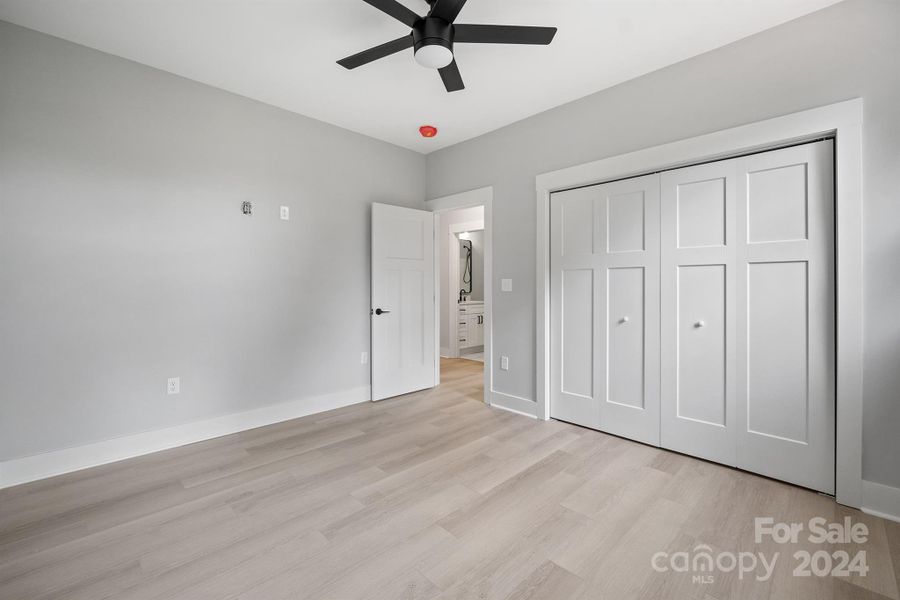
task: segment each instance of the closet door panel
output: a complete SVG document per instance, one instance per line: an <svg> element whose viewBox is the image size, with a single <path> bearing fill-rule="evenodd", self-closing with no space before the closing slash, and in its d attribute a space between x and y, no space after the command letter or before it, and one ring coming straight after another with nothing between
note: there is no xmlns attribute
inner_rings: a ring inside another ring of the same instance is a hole
<svg viewBox="0 0 900 600"><path fill-rule="evenodd" d="M713 176L708 179L684 180L676 184L675 200L677 245L678 249L689 248L725 247L726 241L726 178Z"/></svg>
<svg viewBox="0 0 900 600"><path fill-rule="evenodd" d="M594 288L593 269L572 269L563 271L561 275L562 300L561 305L561 386L564 393L581 397L590 400L593 396L593 380L594 338L593 334Z"/></svg>
<svg viewBox="0 0 900 600"><path fill-rule="evenodd" d="M645 357L646 351L644 319L644 267L624 267L608 269L607 276L608 310L607 361L607 380L606 401L639 409L645 409Z"/></svg>
<svg viewBox="0 0 900 600"><path fill-rule="evenodd" d="M607 253L636 252L641 252L646 249L645 244L646 219L645 208L646 199L644 190L607 195L606 204L606 225Z"/></svg>
<svg viewBox="0 0 900 600"><path fill-rule="evenodd" d="M808 361L807 264L803 262L749 264L747 282L746 394L747 412L747 431L804 444L807 440L808 412Z"/></svg>
<svg viewBox="0 0 900 600"><path fill-rule="evenodd" d="M729 465L736 464L734 371L735 283L734 262L736 166L732 160L668 171L661 178L661 446Z"/></svg>
<svg viewBox="0 0 900 600"><path fill-rule="evenodd" d="M600 266L605 275L601 281L601 302L597 304L600 342L596 351L599 355L597 378L599 382L599 430L655 445L659 445L659 175L650 175L597 186L600 192L599 230Z"/></svg>
<svg viewBox="0 0 900 600"><path fill-rule="evenodd" d="M594 224L593 217L593 202L588 194L577 194L578 190L566 192L553 196L558 202L559 227L558 231L561 238L560 257L583 256L593 255Z"/></svg>
<svg viewBox="0 0 900 600"><path fill-rule="evenodd" d="M599 192L593 188L583 188L551 194L551 365L550 374L551 396L551 417L593 428L598 426L598 409L596 393L599 383L597 379L597 357L598 326L596 317L600 269L594 249L601 247L595 242L598 232L598 214Z"/></svg>
<svg viewBox="0 0 900 600"><path fill-rule="evenodd" d="M678 267L677 284L678 315L677 320L677 367L676 414L678 418L720 427L726 427L726 405L727 401L725 308L726 296L726 267L722 265L688 265Z"/></svg>
<svg viewBox="0 0 900 600"><path fill-rule="evenodd" d="M659 207L658 174L556 193L551 195L551 416L652 444L659 444Z"/></svg>
<svg viewBox="0 0 900 600"><path fill-rule="evenodd" d="M828 140L739 158L738 216L739 245L736 267L739 273L737 368L738 419L736 433L739 467L828 493L834 493L835 411L835 382L833 188L833 142Z"/></svg>
<svg viewBox="0 0 900 600"><path fill-rule="evenodd" d="M805 161L798 164L785 164L746 172L747 243L753 244L807 239L808 225L807 213L808 209L807 184L808 170Z"/></svg>

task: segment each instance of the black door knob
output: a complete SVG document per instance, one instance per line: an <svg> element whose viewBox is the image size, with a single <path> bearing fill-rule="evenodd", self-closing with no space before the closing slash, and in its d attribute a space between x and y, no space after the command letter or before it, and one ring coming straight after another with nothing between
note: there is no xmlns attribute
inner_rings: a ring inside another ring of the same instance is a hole
<svg viewBox="0 0 900 600"><path fill-rule="evenodd" d="M383 310L380 308L376 308L374 312L375 312L376 315L378 315L390 313L390 311L388 310Z"/></svg>

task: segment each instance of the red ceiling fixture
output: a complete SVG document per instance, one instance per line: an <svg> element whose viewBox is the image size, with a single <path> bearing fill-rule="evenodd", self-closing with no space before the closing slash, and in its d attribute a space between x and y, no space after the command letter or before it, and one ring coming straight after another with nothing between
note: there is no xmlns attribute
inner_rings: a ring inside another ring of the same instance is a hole
<svg viewBox="0 0 900 600"><path fill-rule="evenodd" d="M439 130L435 127L430 125L424 125L419 128L420 135L425 138L431 138L436 136Z"/></svg>

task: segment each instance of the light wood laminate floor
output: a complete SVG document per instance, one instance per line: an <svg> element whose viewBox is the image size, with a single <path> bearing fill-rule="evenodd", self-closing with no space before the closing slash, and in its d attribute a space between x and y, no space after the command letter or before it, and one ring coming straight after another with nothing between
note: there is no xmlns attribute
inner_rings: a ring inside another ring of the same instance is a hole
<svg viewBox="0 0 900 600"><path fill-rule="evenodd" d="M437 389L376 403L367 403L0 491L0 596L3 600L200 599L537 599L726 599L731 598L898 599L900 525L837 506L832 499L799 488L559 422L541 422L482 405L481 365L469 360L443 362L443 384ZM794 551L822 549L807 543L783 546L753 543L753 518L758 516L800 522L819 515L835 521L847 516L868 526L868 543L842 548L866 551L869 571L865 577L793 577ZM691 573L653 571L650 560L656 552L690 551L703 543L713 552L780 552L776 570L768 581L717 572L710 583L693 582Z"/></svg>

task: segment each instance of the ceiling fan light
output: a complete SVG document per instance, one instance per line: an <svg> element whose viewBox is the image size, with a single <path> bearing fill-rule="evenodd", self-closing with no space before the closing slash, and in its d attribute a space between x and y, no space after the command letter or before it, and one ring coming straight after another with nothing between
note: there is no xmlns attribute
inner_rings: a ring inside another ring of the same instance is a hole
<svg viewBox="0 0 900 600"><path fill-rule="evenodd" d="M422 46L416 50L414 56L417 63L424 67L438 69L448 66L453 60L453 52L448 48L439 44L429 44Z"/></svg>

